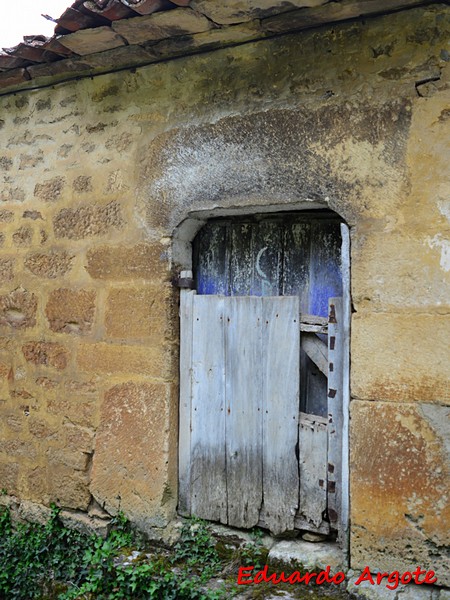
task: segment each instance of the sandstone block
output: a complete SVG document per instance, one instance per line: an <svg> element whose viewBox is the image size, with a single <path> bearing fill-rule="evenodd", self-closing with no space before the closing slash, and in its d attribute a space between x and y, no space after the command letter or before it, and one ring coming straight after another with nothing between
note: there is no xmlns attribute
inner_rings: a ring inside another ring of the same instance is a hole
<svg viewBox="0 0 450 600"><path fill-rule="evenodd" d="M0 440L0 453L5 455L11 458L27 458L31 460L36 459L38 453L35 444L29 441L18 439L14 439L10 440Z"/></svg>
<svg viewBox="0 0 450 600"><path fill-rule="evenodd" d="M8 494L13 495L17 494L18 475L19 469L19 464L15 462L0 462L0 489L4 489Z"/></svg>
<svg viewBox="0 0 450 600"><path fill-rule="evenodd" d="M13 221L14 217L14 213L13 212L8 210L3 209L1 210L0 211L0 222L4 222L8 223Z"/></svg>
<svg viewBox="0 0 450 600"><path fill-rule="evenodd" d="M107 536L109 529L109 525L110 519L106 519L66 510L61 512L59 516L64 526L80 532L85 535L90 535L95 534L104 538Z"/></svg>
<svg viewBox="0 0 450 600"><path fill-rule="evenodd" d="M103 246L88 251L86 269L92 278L106 280L129 280L144 279L148 281L160 281L168 278L168 265L167 248L159 243L147 244L142 243L132 247L120 246Z"/></svg>
<svg viewBox="0 0 450 600"><path fill-rule="evenodd" d="M74 256L65 251L54 251L46 253L35 252L28 255L25 259L24 264L27 269L36 276L51 279L62 277L70 271Z"/></svg>
<svg viewBox="0 0 450 600"><path fill-rule="evenodd" d="M58 466L63 466L79 472L86 472L90 458L89 454L76 450L70 450L63 448L52 448L47 449L46 455L50 470Z"/></svg>
<svg viewBox="0 0 450 600"><path fill-rule="evenodd" d="M31 228L27 226L22 226L12 235L13 242L16 247L27 247L31 245L32 241L33 233Z"/></svg>
<svg viewBox="0 0 450 600"><path fill-rule="evenodd" d="M0 258L0 283L5 283L11 281L14 277L14 259L10 258Z"/></svg>
<svg viewBox="0 0 450 600"><path fill-rule="evenodd" d="M34 196L39 199L48 202L52 202L57 201L60 197L65 186L66 181L64 177L58 176L51 179L45 181L41 183L36 183L34 190Z"/></svg>
<svg viewBox="0 0 450 600"><path fill-rule="evenodd" d="M434 237L429 231L422 233L416 230L414 234L389 232L390 233L366 232L356 230L352 245L352 299L356 309L386 309L391 306L405 308L428 310L430 306L448 306L450 295L450 278L441 263L441 255L439 248L435 248L432 241Z"/></svg>
<svg viewBox="0 0 450 600"><path fill-rule="evenodd" d="M65 46L77 54L84 56L93 53L99 53L125 45L125 43L121 36L117 35L110 27L104 26L95 28L81 29L65 36L60 40Z"/></svg>
<svg viewBox="0 0 450 600"><path fill-rule="evenodd" d="M50 414L56 415L68 419L75 424L87 427L95 427L98 420L97 412L98 412L95 400L81 400L77 397L65 397L64 395L60 395L55 398L51 398L47 400L47 409Z"/></svg>
<svg viewBox="0 0 450 600"><path fill-rule="evenodd" d="M449 585L450 561L443 549L448 542L448 524L450 517L449 489L448 485L450 433L450 408L428 404L400 404L389 402L371 402L353 401L351 415L351 522L352 568L357 570L369 565L375 571L412 571L419 565L424 569L436 571L440 585Z"/></svg>
<svg viewBox="0 0 450 600"><path fill-rule="evenodd" d="M166 378L170 376L173 370L173 362L167 348L161 348L100 343L80 344L77 354L77 366L82 371L95 374L100 373L110 375L131 373L144 375L156 378Z"/></svg>
<svg viewBox="0 0 450 600"><path fill-rule="evenodd" d="M106 392L101 409L100 427L97 432L96 445L93 462L91 488L92 493L97 502L109 512L116 512L119 507L137 521L151 523L161 527L165 521L160 508L167 479L167 441L170 427L169 418L170 386L163 384L135 383L129 382L124 384L116 385Z"/></svg>
<svg viewBox="0 0 450 600"><path fill-rule="evenodd" d="M120 206L118 202L112 201L106 205L100 206L95 204L85 205L75 209L64 208L54 218L53 222L55 235L58 238L66 238L76 240L83 239L89 237L107 234L112 230L120 230L124 224Z"/></svg>
<svg viewBox="0 0 450 600"><path fill-rule="evenodd" d="M394 314L378 313L372 314L356 313L352 320L352 352L351 387L352 395L361 399L374 399L404 402L413 401L450 403L450 388L448 384L448 365L450 361L450 347L448 343L447 326L448 317L439 315L406 313Z"/></svg>
<svg viewBox="0 0 450 600"><path fill-rule="evenodd" d="M13 162L11 159L6 156L0 156L0 170L7 171L8 171L12 168Z"/></svg>
<svg viewBox="0 0 450 600"><path fill-rule="evenodd" d="M18 516L20 520L29 522L34 523L38 523L44 526L48 521L52 512L50 508L27 500L21 500L18 510Z"/></svg>
<svg viewBox="0 0 450 600"><path fill-rule="evenodd" d="M33 220L43 220L43 218L41 212L34 210L25 210L22 216L23 218L27 218Z"/></svg>
<svg viewBox="0 0 450 600"><path fill-rule="evenodd" d="M51 330L57 332L84 334L91 331L94 319L96 295L94 291L65 289L59 288L51 293L48 300L45 311Z"/></svg>
<svg viewBox="0 0 450 600"><path fill-rule="evenodd" d="M33 437L39 440L47 440L53 437L57 437L57 429L55 426L51 426L45 421L37 417L32 413L28 418L28 425L30 433Z"/></svg>
<svg viewBox="0 0 450 600"><path fill-rule="evenodd" d="M204 14L214 22L220 24L229 24L238 23L249 20L262 18L285 11L290 11L295 8L314 7L324 5L330 0L291 0L288 2L281 0L276 1L270 0L232 0L227 2L217 3L212 3L207 0L192 0L190 6Z"/></svg>
<svg viewBox="0 0 450 600"><path fill-rule="evenodd" d="M92 452L94 443L94 431L88 428L79 426L72 423L67 423L64 425L65 441L65 447L70 450L79 451L87 453Z"/></svg>
<svg viewBox="0 0 450 600"><path fill-rule="evenodd" d="M69 353L61 344L52 342L29 342L22 346L22 351L26 360L37 366L41 365L54 367L59 370L65 369L68 363Z"/></svg>
<svg viewBox="0 0 450 600"><path fill-rule="evenodd" d="M54 465L49 473L48 484L48 490L50 501L55 503L64 508L77 509L87 511L91 497L88 487L88 481L86 476L80 471L75 471L72 467L68 467L64 465Z"/></svg>
<svg viewBox="0 0 450 600"><path fill-rule="evenodd" d="M164 11L136 18L120 20L113 23L112 28L127 40L129 44L140 44L149 41L156 41L180 35L188 35L207 31L211 28L211 24L206 17L189 9L183 9L181 8L170 11Z"/></svg>
<svg viewBox="0 0 450 600"><path fill-rule="evenodd" d="M81 176L76 177L73 183L73 190L78 193L84 193L91 192L93 188L92 187L92 176L79 175Z"/></svg>
<svg viewBox="0 0 450 600"><path fill-rule="evenodd" d="M0 233L0 247L4 245L5 239L5 235L4 233Z"/></svg>
<svg viewBox="0 0 450 600"><path fill-rule="evenodd" d="M48 501L48 481L47 468L39 466L31 469L26 475L27 495L28 499L39 503Z"/></svg>
<svg viewBox="0 0 450 600"><path fill-rule="evenodd" d="M17 329L33 327L36 322L37 300L35 295L22 288L18 288L8 294L0 296L0 325L6 325Z"/></svg>
<svg viewBox="0 0 450 600"><path fill-rule="evenodd" d="M109 293L106 306L105 326L107 335L111 337L128 339L150 337L154 339L163 341L165 335L170 334L171 321L177 319L174 310L173 287L165 286L153 286L146 288L119 289L113 290Z"/></svg>

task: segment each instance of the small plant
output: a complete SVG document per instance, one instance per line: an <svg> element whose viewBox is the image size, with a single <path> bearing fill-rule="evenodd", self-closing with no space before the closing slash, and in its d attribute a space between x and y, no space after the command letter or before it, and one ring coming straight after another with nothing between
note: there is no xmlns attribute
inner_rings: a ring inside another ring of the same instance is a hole
<svg viewBox="0 0 450 600"><path fill-rule="evenodd" d="M59 517L59 509L53 505L50 518L45 525L32 524L28 523L13 525L8 508L0 510L0 597L9 600L216 600L225 597L221 591L204 589L204 584L220 571L220 563L213 540L205 523L196 519L184 526L180 540L171 556L166 553L141 554L142 560L130 563L122 560L136 545L136 540L124 515L120 514L113 519L111 530L106 540L94 535L90 536L65 528Z"/></svg>
<svg viewBox="0 0 450 600"><path fill-rule="evenodd" d="M212 536L206 523L200 519L192 518L189 522L183 525L179 542L175 545L174 562L184 561L188 567L201 569L202 577L207 579L216 574L220 564L220 558L216 548L216 541Z"/></svg>

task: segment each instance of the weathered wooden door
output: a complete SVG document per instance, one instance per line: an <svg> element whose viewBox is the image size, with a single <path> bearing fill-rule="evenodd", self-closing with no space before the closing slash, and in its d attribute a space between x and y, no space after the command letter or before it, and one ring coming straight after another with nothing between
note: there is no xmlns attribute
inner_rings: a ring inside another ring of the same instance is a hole
<svg viewBox="0 0 450 600"><path fill-rule="evenodd" d="M241 527L265 526L275 533L299 528L325 532L330 531L329 498L336 483L330 475L328 459L330 434L336 438L336 428L330 429L328 374L328 315L331 304L335 315L340 303L329 299L341 295L339 222L334 219L302 215L240 221L226 220L211 221L200 233L194 245L196 291L183 290L181 297L180 496L178 512ZM337 344L334 335L332 352Z"/></svg>

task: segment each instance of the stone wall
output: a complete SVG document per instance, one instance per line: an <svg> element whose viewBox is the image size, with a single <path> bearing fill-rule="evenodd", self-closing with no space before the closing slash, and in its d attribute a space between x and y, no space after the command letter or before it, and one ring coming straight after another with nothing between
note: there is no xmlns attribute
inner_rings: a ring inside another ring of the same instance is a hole
<svg viewBox="0 0 450 600"><path fill-rule="evenodd" d="M177 492L177 409L178 327L177 294L170 281L185 259L172 252L173 231L192 214L214 214L218 209L260 211L276 206L287 209L320 204L336 210L352 228L351 457L351 566L390 570L420 566L438 571L439 583L449 585L448 534L449 443L448 318L450 291L448 141L449 100L448 7L437 5L238 46L146 67L0 98L0 487L29 507L57 502L69 512L82 511L98 517L121 509L143 529L165 527L175 515Z"/></svg>

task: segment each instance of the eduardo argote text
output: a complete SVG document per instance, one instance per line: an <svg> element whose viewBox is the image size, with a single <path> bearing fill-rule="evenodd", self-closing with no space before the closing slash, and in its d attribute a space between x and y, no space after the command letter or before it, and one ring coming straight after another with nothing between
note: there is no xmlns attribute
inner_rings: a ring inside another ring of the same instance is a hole
<svg viewBox="0 0 450 600"><path fill-rule="evenodd" d="M272 583L276 585L280 583L299 584L304 584L308 585L311 583L319 585L326 584L330 584L339 585L343 583L346 577L344 572L340 571L331 575L331 567L327 566L324 570L315 572L306 572L302 574L300 571L294 571L287 575L284 571L279 574L275 572L269 573L269 568L266 564L263 569L255 571L255 566L239 567L237 582L240 585L247 585L264 583ZM434 571L427 571L418 566L414 571L406 571L402 573L399 571L372 573L367 565L356 579L355 585L359 585L366 580L372 585L385 586L387 589L394 590L401 584L407 584L412 583L417 585L428 584L433 584L437 582Z"/></svg>

